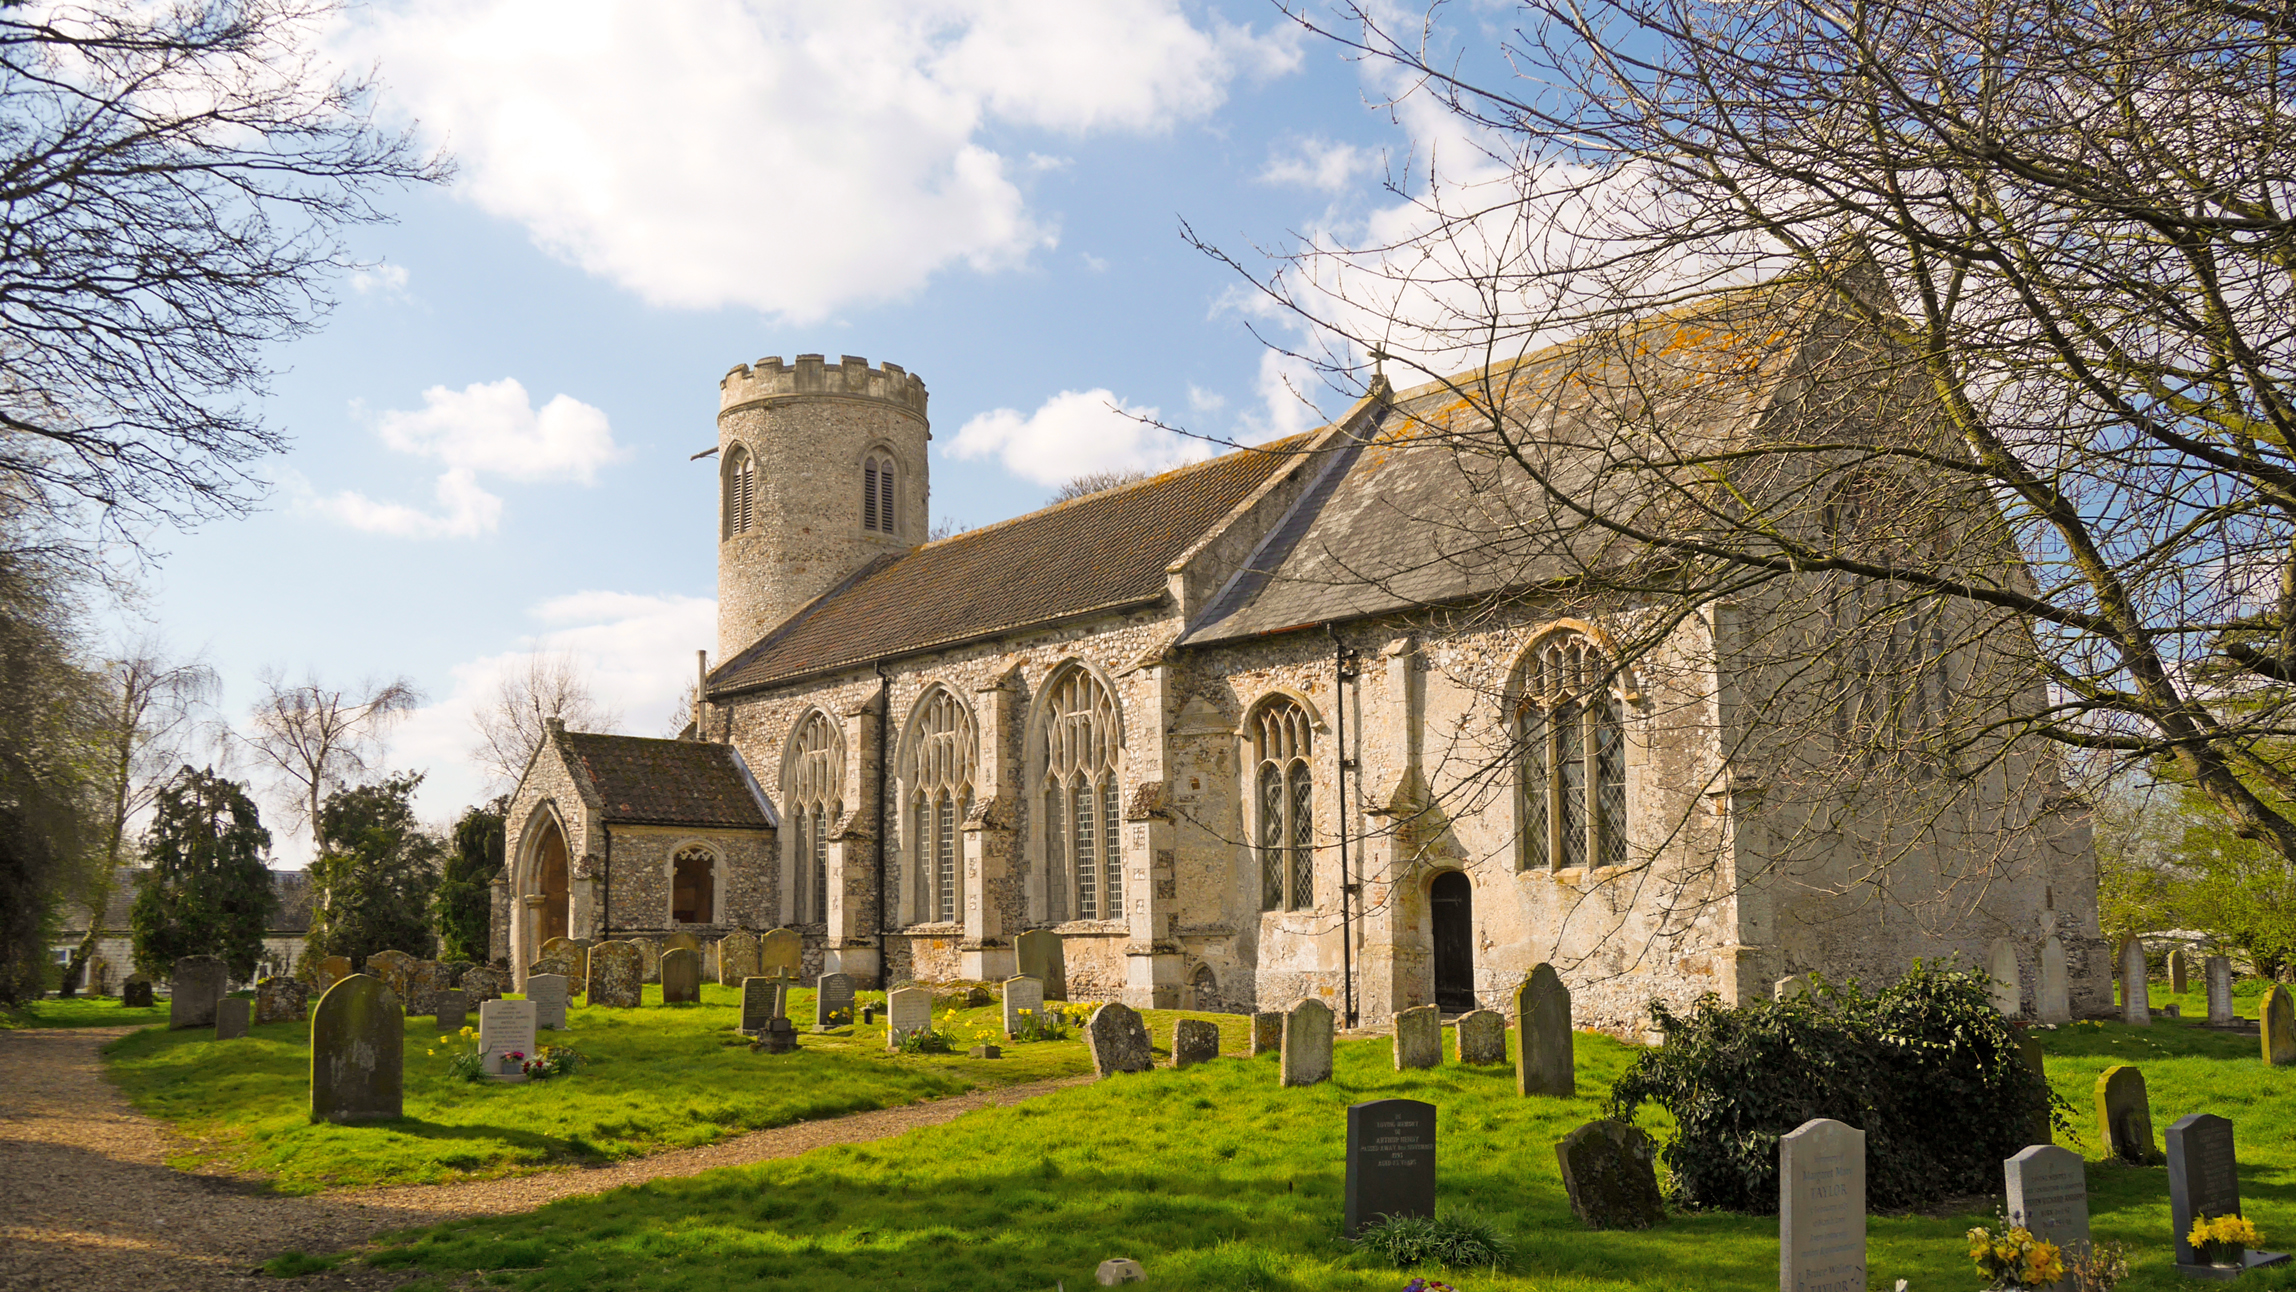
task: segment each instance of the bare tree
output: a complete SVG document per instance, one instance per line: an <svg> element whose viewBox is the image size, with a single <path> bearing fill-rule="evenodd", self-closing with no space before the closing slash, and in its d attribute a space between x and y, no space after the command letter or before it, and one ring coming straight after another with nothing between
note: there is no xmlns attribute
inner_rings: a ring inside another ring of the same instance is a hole
<svg viewBox="0 0 2296 1292"><path fill-rule="evenodd" d="M1046 501L1049 506L1151 479L1158 473L1148 468L1119 468L1082 473L1063 483Z"/></svg>
<svg viewBox="0 0 2296 1292"><path fill-rule="evenodd" d="M609 732L620 726L621 718L612 708L599 702L591 690L588 675L571 652L544 653L537 650L503 673L471 721L481 739L471 756L488 775L490 789L505 790L515 787L545 736L547 721L556 718L579 730Z"/></svg>
<svg viewBox="0 0 2296 1292"><path fill-rule="evenodd" d="M309 676L301 683L289 683L281 669L267 668L258 676L264 692L252 711L248 734L226 733L232 746L253 756L269 769L295 824L315 830L328 791L352 784L376 769L383 737L391 724L417 707L422 695L404 678L365 683L354 689L332 688Z"/></svg>

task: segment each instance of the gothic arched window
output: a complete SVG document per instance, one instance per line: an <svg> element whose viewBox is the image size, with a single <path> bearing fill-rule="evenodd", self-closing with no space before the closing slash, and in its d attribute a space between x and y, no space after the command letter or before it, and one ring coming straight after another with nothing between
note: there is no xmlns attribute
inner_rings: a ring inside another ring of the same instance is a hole
<svg viewBox="0 0 2296 1292"><path fill-rule="evenodd" d="M1835 572L1827 575L1826 614L1833 674L1828 702L1839 751L1846 760L1867 769L1925 777L1953 759L1949 742L1939 740L1952 702L1951 650L1942 600L1902 581ZM1897 560L1918 566L1941 561L1945 544L1933 507L1910 507L1901 499L1924 496L1904 482L1883 474L1857 476L1839 486L1823 512L1827 535L1836 548L1870 561Z"/></svg>
<svg viewBox="0 0 2296 1292"><path fill-rule="evenodd" d="M1514 732L1519 754L1520 869L1558 869L1623 863L1626 856L1626 811L1623 702L1615 693L1609 664L1591 642L1576 633L1562 632L1543 638L1526 661Z"/></svg>
<svg viewBox="0 0 2296 1292"><path fill-rule="evenodd" d="M910 858L918 920L929 922L953 922L962 918L963 898L961 825L973 802L977 740L972 714L946 687L935 685L924 694L914 712L900 776L911 820Z"/></svg>
<svg viewBox="0 0 2296 1292"><path fill-rule="evenodd" d="M1308 714L1296 701L1278 695L1260 705L1247 725L1250 736L1249 784L1260 873L1261 910L1296 910L1313 908L1313 852L1312 736Z"/></svg>
<svg viewBox="0 0 2296 1292"><path fill-rule="evenodd" d="M723 533L728 537L750 532L755 520L755 461L746 450L737 445L727 457L724 470L724 504Z"/></svg>
<svg viewBox="0 0 2296 1292"><path fill-rule="evenodd" d="M844 773L844 751L841 733L827 714L817 709L808 714L792 736L784 770L784 801L787 806L783 850L785 877L790 886L789 910L791 922L827 922L827 845L830 831L842 812L841 796Z"/></svg>
<svg viewBox="0 0 2296 1292"><path fill-rule="evenodd" d="M1042 768L1039 790L1049 919L1119 919L1124 913L1116 771L1121 732L1115 699L1091 672L1073 665L1051 680L1040 732Z"/></svg>
<svg viewBox="0 0 2296 1292"><path fill-rule="evenodd" d="M671 891L671 917L675 923L708 924L714 922L715 873L716 861L715 854L705 847L695 846L678 851L673 861Z"/></svg>
<svg viewBox="0 0 2296 1292"><path fill-rule="evenodd" d="M872 452L865 460L863 472L863 520L865 530L891 535L895 533L897 516L894 463L888 455Z"/></svg>

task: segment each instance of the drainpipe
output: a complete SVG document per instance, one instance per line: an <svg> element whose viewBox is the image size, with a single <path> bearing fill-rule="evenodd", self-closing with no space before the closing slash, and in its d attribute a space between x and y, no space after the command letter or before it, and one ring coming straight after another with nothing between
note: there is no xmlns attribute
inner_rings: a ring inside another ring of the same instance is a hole
<svg viewBox="0 0 2296 1292"><path fill-rule="evenodd" d="M1351 882L1349 864L1349 834L1347 810L1347 773L1358 766L1357 760L1348 758L1346 747L1347 736L1345 690L1347 681L1354 676L1355 652L1348 648L1332 623L1328 621L1324 626L1334 645L1335 675L1335 721L1338 761L1337 793L1343 968L1343 1004L1346 1027L1355 1028L1359 1022L1352 962L1352 900L1360 891L1358 884Z"/></svg>
<svg viewBox="0 0 2296 1292"><path fill-rule="evenodd" d="M879 815L875 830L875 884L876 930L880 985L888 981L888 933L885 903L885 882L887 851L887 824L890 819L885 801L888 781L888 761L887 736L890 699L890 679L880 659L873 662L873 670L879 682L879 703L876 718L876 781L875 792Z"/></svg>
<svg viewBox="0 0 2296 1292"><path fill-rule="evenodd" d="M601 912L600 929L607 939L611 939L611 875L612 839L611 828L601 821L601 829L604 840L603 874L604 878L601 900Z"/></svg>

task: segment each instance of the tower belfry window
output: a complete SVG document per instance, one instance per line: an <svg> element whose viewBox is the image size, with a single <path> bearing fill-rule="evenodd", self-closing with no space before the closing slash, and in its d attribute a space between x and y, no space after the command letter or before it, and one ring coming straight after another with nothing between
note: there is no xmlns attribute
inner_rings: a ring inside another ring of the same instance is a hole
<svg viewBox="0 0 2296 1292"><path fill-rule="evenodd" d="M872 454L865 460L863 474L863 522L865 530L891 535L896 532L897 511L895 485L895 466L890 458L881 454Z"/></svg>
<svg viewBox="0 0 2296 1292"><path fill-rule="evenodd" d="M726 460L724 483L724 512L723 525L725 536L731 536L750 532L755 520L755 461L744 448L736 447Z"/></svg>

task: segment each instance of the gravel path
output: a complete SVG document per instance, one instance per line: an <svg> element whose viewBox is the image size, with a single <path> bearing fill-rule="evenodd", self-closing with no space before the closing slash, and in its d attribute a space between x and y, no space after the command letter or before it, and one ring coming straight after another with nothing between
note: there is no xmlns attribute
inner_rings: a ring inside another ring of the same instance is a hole
<svg viewBox="0 0 2296 1292"><path fill-rule="evenodd" d="M136 1292L284 1286L253 1275L253 1267L283 1251L332 1252L363 1243L381 1233L458 1217L527 1211L556 1199L727 1166L791 1156L819 1147L880 1139L1092 1080L1089 1076L1050 1080L752 1133L715 1144L601 1167L562 1169L507 1179L294 1197L274 1196L241 1179L183 1173L165 1166L171 1140L162 1125L135 1112L102 1075L99 1047L133 1028L0 1030L0 1289ZM353 1268L295 1281L295 1289L388 1289L420 1276L419 1272Z"/></svg>

